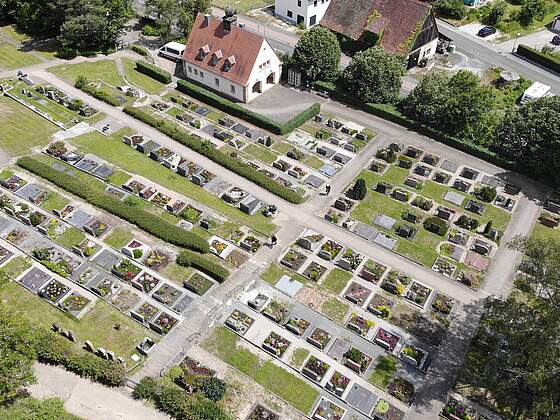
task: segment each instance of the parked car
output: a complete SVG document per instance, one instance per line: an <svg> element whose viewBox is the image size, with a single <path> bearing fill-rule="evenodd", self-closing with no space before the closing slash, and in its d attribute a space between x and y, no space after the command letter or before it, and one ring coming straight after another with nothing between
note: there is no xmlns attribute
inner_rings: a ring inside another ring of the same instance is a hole
<svg viewBox="0 0 560 420"><path fill-rule="evenodd" d="M556 35L552 38L551 43L552 44L556 46L560 46L560 35Z"/></svg>
<svg viewBox="0 0 560 420"><path fill-rule="evenodd" d="M479 37L483 38L487 37L496 33L496 28L487 26L480 29L477 34Z"/></svg>

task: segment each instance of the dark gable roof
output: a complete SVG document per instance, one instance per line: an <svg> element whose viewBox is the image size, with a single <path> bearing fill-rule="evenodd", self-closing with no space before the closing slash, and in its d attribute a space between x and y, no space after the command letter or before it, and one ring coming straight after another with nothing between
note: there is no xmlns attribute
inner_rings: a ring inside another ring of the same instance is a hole
<svg viewBox="0 0 560 420"><path fill-rule="evenodd" d="M244 86L247 84L264 40L262 36L233 25L229 33L225 33L222 18L211 17L209 23L205 25L205 16L199 13L195 21L183 54L183 60L205 69L210 72L221 76ZM225 60L233 56L234 63L229 71L225 71ZM212 57L219 50L222 57L215 66L211 64ZM207 45L209 50L204 59L200 60L199 55L200 49Z"/></svg>
<svg viewBox="0 0 560 420"><path fill-rule="evenodd" d="M344 35L354 40L358 40L366 30L378 35L382 34L380 46L389 52L401 54L408 54L415 40L409 38L420 31L425 20L431 13L430 6L417 0L331 0L330 4L320 24L335 32Z"/></svg>

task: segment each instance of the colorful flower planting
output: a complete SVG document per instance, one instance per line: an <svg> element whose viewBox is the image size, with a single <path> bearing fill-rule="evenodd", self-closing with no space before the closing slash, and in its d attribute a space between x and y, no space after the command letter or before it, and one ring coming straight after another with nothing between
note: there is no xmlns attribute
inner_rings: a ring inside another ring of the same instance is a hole
<svg viewBox="0 0 560 420"><path fill-rule="evenodd" d="M144 321L146 322L150 322L156 315L159 311L156 307L146 302L145 302L138 308L136 312L143 317Z"/></svg>
<svg viewBox="0 0 560 420"><path fill-rule="evenodd" d="M178 299L181 295L181 291L167 284L163 284L162 286L153 293L152 297L162 303L169 306L173 305Z"/></svg>
<svg viewBox="0 0 560 420"><path fill-rule="evenodd" d="M299 270L305 261L307 257L303 254L291 248L282 258L280 262L284 265L294 270L295 271Z"/></svg>
<svg viewBox="0 0 560 420"><path fill-rule="evenodd" d="M404 298L422 307L425 305L432 291L432 289L421 284L415 281L411 285Z"/></svg>
<svg viewBox="0 0 560 420"><path fill-rule="evenodd" d="M113 280L108 278L104 278L106 279L101 280L92 290L96 292L103 297L107 297L112 295L116 293L119 289L119 285Z"/></svg>
<svg viewBox="0 0 560 420"><path fill-rule="evenodd" d="M165 253L161 251L157 250L151 250L148 255L143 262L146 266L156 271L159 271L165 267L169 264L169 256Z"/></svg>
<svg viewBox="0 0 560 420"><path fill-rule="evenodd" d="M359 274L360 277L367 281L377 284L383 275L387 268L387 267L370 259L369 258Z"/></svg>
<svg viewBox="0 0 560 420"><path fill-rule="evenodd" d="M379 345L387 351L392 352L396 347L401 338L401 337L396 334L390 332L380 327L377 332L374 338L374 342Z"/></svg>
<svg viewBox="0 0 560 420"><path fill-rule="evenodd" d="M326 347L332 338L331 334L320 328L316 327L308 337L307 341L316 347L322 350Z"/></svg>
<svg viewBox="0 0 560 420"><path fill-rule="evenodd" d="M377 316L381 318L386 319L390 318L392 313L391 310L394 306L394 302L384 296L380 294L375 294L369 303L367 309L372 313Z"/></svg>
<svg viewBox="0 0 560 420"><path fill-rule="evenodd" d="M151 324L152 327L156 327L157 332L160 332L165 335L177 324L178 320L169 314L162 312Z"/></svg>
<svg viewBox="0 0 560 420"><path fill-rule="evenodd" d="M454 305L455 301L451 298L440 292L438 292L435 298L432 303L432 309L435 311L444 315L449 315Z"/></svg>
<svg viewBox="0 0 560 420"><path fill-rule="evenodd" d="M362 317L355 313L353 313L348 322L346 326L349 329L364 337L375 324L374 322L366 319Z"/></svg>
<svg viewBox="0 0 560 420"><path fill-rule="evenodd" d="M360 374L364 373L372 362L372 357L365 354L356 348L352 347L344 355L344 364L351 369Z"/></svg>
<svg viewBox="0 0 560 420"><path fill-rule="evenodd" d="M200 296L204 295L212 286L213 282L207 278L198 273L194 273L188 280L184 282L184 287L189 290L190 290Z"/></svg>
<svg viewBox="0 0 560 420"><path fill-rule="evenodd" d="M275 332L271 332L269 336L265 339L262 345L263 348L275 356L281 358L284 354L290 345L292 343Z"/></svg>
<svg viewBox="0 0 560 420"><path fill-rule="evenodd" d="M330 367L330 365L320 360L312 355L302 369L302 373L314 381L321 382Z"/></svg>
<svg viewBox="0 0 560 420"><path fill-rule="evenodd" d="M74 292L60 303L60 307L66 311L74 313L78 313L82 310L89 304L90 300L76 292Z"/></svg>
<svg viewBox="0 0 560 420"><path fill-rule="evenodd" d="M233 330L240 335L244 335L247 331L254 323L254 319L250 317L246 314L235 309L228 318L224 324Z"/></svg>
<svg viewBox="0 0 560 420"><path fill-rule="evenodd" d="M272 300L264 309L262 312L263 315L275 322L279 324L282 324L284 320L287 316L290 310L288 303L277 300Z"/></svg>
<svg viewBox="0 0 560 420"><path fill-rule="evenodd" d="M421 368L425 361L428 355L427 353L421 349L410 344L406 344L402 349L400 353L400 357L405 361L416 367Z"/></svg>
<svg viewBox="0 0 560 420"><path fill-rule="evenodd" d="M327 383L327 389L339 396L343 394L347 387L350 381L346 376L337 371L335 371Z"/></svg>
<svg viewBox="0 0 560 420"><path fill-rule="evenodd" d="M127 259L123 259L120 263L113 266L111 271L120 278L125 281L130 281L136 277L141 271L141 270L138 266L134 265L131 261Z"/></svg>
<svg viewBox="0 0 560 420"><path fill-rule="evenodd" d="M322 245L318 255L322 258L329 260L333 260L339 255L343 248L342 244L339 244L332 240L328 240Z"/></svg>
<svg viewBox="0 0 560 420"><path fill-rule="evenodd" d="M337 265L346 270L350 271L354 271L357 269L364 259L363 255L356 252L349 248L348 248L337 263Z"/></svg>
<svg viewBox="0 0 560 420"><path fill-rule="evenodd" d="M286 329L287 329L297 335L304 335L310 325L310 322L300 317L294 316L292 316L285 325Z"/></svg>
<svg viewBox="0 0 560 420"><path fill-rule="evenodd" d="M414 398L415 393L414 386L409 382L401 378L397 378L392 381L388 388L388 393L401 401L407 405L411 405Z"/></svg>
<svg viewBox="0 0 560 420"><path fill-rule="evenodd" d="M347 289L345 293L345 298L351 302L360 306L363 305L368 298L371 294L371 290L364 287L356 282L352 282Z"/></svg>
<svg viewBox="0 0 560 420"><path fill-rule="evenodd" d="M39 292L40 296L44 297L44 298L53 303L58 302L70 289L66 286L58 281L53 279Z"/></svg>
<svg viewBox="0 0 560 420"><path fill-rule="evenodd" d="M146 272L144 272L132 281L132 285L138 289L146 293L150 293L160 282L160 280L151 275Z"/></svg>

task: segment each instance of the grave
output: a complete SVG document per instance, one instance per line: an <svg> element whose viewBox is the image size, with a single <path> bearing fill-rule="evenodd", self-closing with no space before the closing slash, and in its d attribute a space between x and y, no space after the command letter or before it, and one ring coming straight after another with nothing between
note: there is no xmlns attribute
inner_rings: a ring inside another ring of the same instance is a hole
<svg viewBox="0 0 560 420"><path fill-rule="evenodd" d="M486 174L482 176L481 182L484 184L489 185L495 188L499 187L503 184L502 180L494 176L486 175Z"/></svg>
<svg viewBox="0 0 560 420"><path fill-rule="evenodd" d="M470 211L476 214L481 215L483 214L485 209L485 205L474 200L469 200L469 201L465 207L465 209Z"/></svg>
<svg viewBox="0 0 560 420"><path fill-rule="evenodd" d="M101 164L103 165L98 166L93 172L93 174L103 179L103 180L107 180L113 173L113 169L106 165Z"/></svg>
<svg viewBox="0 0 560 420"><path fill-rule="evenodd" d="M405 185L406 185L412 188L417 188L421 187L422 183L423 182L419 179L415 177L409 176L405 181Z"/></svg>
<svg viewBox="0 0 560 420"><path fill-rule="evenodd" d="M93 218L94 217L80 210L76 210L71 213L71 215L67 218L67 222L73 226L74 226L79 229L83 229L84 225L88 224Z"/></svg>
<svg viewBox="0 0 560 420"><path fill-rule="evenodd" d="M441 165L441 168L449 172L456 173L457 169L458 171L459 166L456 162L448 160L444 160Z"/></svg>
<svg viewBox="0 0 560 420"><path fill-rule="evenodd" d="M432 170L428 167L424 165L417 165L414 170L414 173L421 176L426 177L427 177L430 175L431 171Z"/></svg>
<svg viewBox="0 0 560 420"><path fill-rule="evenodd" d="M373 222L374 224L383 228L390 231L396 222L396 220L390 217L383 214L379 214L374 220Z"/></svg>
<svg viewBox="0 0 560 420"><path fill-rule="evenodd" d="M336 153L332 158L333 161L340 163L343 165L344 165L351 161L351 157L340 153Z"/></svg>
<svg viewBox="0 0 560 420"><path fill-rule="evenodd" d="M238 123L232 127L232 130L239 134L244 134L250 129L242 124Z"/></svg>
<svg viewBox="0 0 560 420"><path fill-rule="evenodd" d="M449 191L444 195L443 199L457 206L461 206L465 198L466 197L462 195L453 191Z"/></svg>
<svg viewBox="0 0 560 420"><path fill-rule="evenodd" d="M316 150L318 154L324 156L328 158L330 158L335 154L335 150L329 148L325 146L318 146Z"/></svg>
<svg viewBox="0 0 560 420"><path fill-rule="evenodd" d="M464 263L481 271L485 271L489 264L489 261L485 258L473 251L468 251L464 261Z"/></svg>
<svg viewBox="0 0 560 420"><path fill-rule="evenodd" d="M354 383L351 388L346 397L346 402L360 411L367 414L369 416L372 412L379 398L375 394L358 384Z"/></svg>
<svg viewBox="0 0 560 420"><path fill-rule="evenodd" d="M453 184L453 188L463 192L467 192L469 189L471 185L471 184L465 181L457 179L458 180L455 180Z"/></svg>
<svg viewBox="0 0 560 420"><path fill-rule="evenodd" d="M449 208L440 205L436 211L436 216L439 217L444 220L449 221L454 217L455 211Z"/></svg>
<svg viewBox="0 0 560 420"><path fill-rule="evenodd" d="M479 172L471 168L465 167L461 172L460 176L467 179L472 180L476 180L479 174Z"/></svg>
<svg viewBox="0 0 560 420"><path fill-rule="evenodd" d="M390 250L391 250L395 247L397 243L397 239L389 236L381 232L379 232L374 239L373 242Z"/></svg>
<svg viewBox="0 0 560 420"><path fill-rule="evenodd" d="M337 338L327 353L330 356L334 359L342 363L343 358L345 353L350 349L350 344L342 338Z"/></svg>
<svg viewBox="0 0 560 420"><path fill-rule="evenodd" d="M378 231L378 230L373 227L361 222L357 222L353 230L354 233L359 236L366 239L367 240L371 240L377 235Z"/></svg>
<svg viewBox="0 0 560 420"><path fill-rule="evenodd" d="M325 175L330 178L334 176L336 174L337 170L337 168L329 164L324 164L320 169L319 171Z"/></svg>
<svg viewBox="0 0 560 420"><path fill-rule="evenodd" d="M312 187L317 189L321 187L325 182L324 180L315 175L311 174L305 180L305 184L309 185Z"/></svg>
<svg viewBox="0 0 560 420"><path fill-rule="evenodd" d="M186 310L193 300L193 298L187 295L186 295L180 299L173 307L172 309L177 312L180 313L184 312Z"/></svg>
<svg viewBox="0 0 560 420"><path fill-rule="evenodd" d="M51 276L43 271L36 267L33 268L23 275L19 281L19 283L32 292L35 293L45 285L51 278Z"/></svg>
<svg viewBox="0 0 560 420"><path fill-rule="evenodd" d="M465 249L459 247L455 247L451 255L451 258L457 261L460 261L464 255L466 251Z"/></svg>
<svg viewBox="0 0 560 420"><path fill-rule="evenodd" d="M485 256L489 255L492 250L492 245L481 240L477 239L472 246L472 250L480 254Z"/></svg>
<svg viewBox="0 0 560 420"><path fill-rule="evenodd" d="M246 197L240 202L240 207L239 207L241 211L252 216L255 214L263 207L264 203L255 197L250 195Z"/></svg>
<svg viewBox="0 0 560 420"><path fill-rule="evenodd" d="M283 275L275 286L279 290L291 297L294 297L299 290L303 287L303 284L287 275Z"/></svg>

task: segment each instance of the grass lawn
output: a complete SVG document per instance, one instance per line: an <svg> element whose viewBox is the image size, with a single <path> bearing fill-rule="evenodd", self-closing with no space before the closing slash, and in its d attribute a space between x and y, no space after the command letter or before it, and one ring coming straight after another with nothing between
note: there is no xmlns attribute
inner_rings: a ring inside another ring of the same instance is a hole
<svg viewBox="0 0 560 420"><path fill-rule="evenodd" d="M165 89L166 85L136 70L136 61L128 58L123 58L122 61L125 72L125 79L133 85L143 90L148 93L153 94L159 94Z"/></svg>
<svg viewBox="0 0 560 420"><path fill-rule="evenodd" d="M310 352L306 349L304 348L296 348L291 355L290 364L291 365L297 369L300 369L307 358Z"/></svg>
<svg viewBox="0 0 560 420"><path fill-rule="evenodd" d="M32 147L45 146L49 143L51 137L55 132L59 130L57 126L32 111L21 105L14 100L4 96L0 96L0 112L2 124L2 136L0 142L0 148L12 156L19 156L29 154ZM2 54L0 51L0 58Z"/></svg>
<svg viewBox="0 0 560 420"><path fill-rule="evenodd" d="M61 235L54 239L57 243L71 250L73 246L77 245L85 239L85 234L81 231L74 227L70 227L64 231Z"/></svg>
<svg viewBox="0 0 560 420"><path fill-rule="evenodd" d="M321 168L325 163L324 161L317 157L313 155L308 155L303 159L303 163L308 166L312 168L317 170Z"/></svg>
<svg viewBox="0 0 560 420"><path fill-rule="evenodd" d="M4 42L0 44L0 68L8 70L16 69L32 65L41 63L41 61L37 58L31 54L20 50L10 44Z"/></svg>
<svg viewBox="0 0 560 420"><path fill-rule="evenodd" d="M65 313L54 307L44 300L30 293L16 283L10 283L0 294L2 302L12 311L21 311L23 316L27 317L33 324L49 329L53 323L57 323L66 329L71 329L80 341L90 340L96 346L100 346L113 351L118 355L129 356L135 352L135 346L146 336L151 337L157 340L157 335L146 329L130 318L113 308L102 300L97 300L95 306L79 320L73 319ZM120 324L120 331L114 328L115 324Z"/></svg>
<svg viewBox="0 0 560 420"><path fill-rule="evenodd" d="M291 144L287 142L277 141L270 147L273 149L282 154L285 154L289 152L294 146Z"/></svg>
<svg viewBox="0 0 560 420"><path fill-rule="evenodd" d="M275 262L274 262L269 265L267 270L261 275L261 279L270 284L274 286L279 280L283 275L288 275L293 279L298 281L304 284L308 284L308 279L301 275Z"/></svg>
<svg viewBox="0 0 560 420"><path fill-rule="evenodd" d="M112 60L108 59L94 62L85 62L77 64L64 64L49 68L49 71L69 81L73 84L76 80L78 76L83 75L92 81L97 80L102 80L113 86L120 86L125 84L124 79L120 76L116 62Z"/></svg>
<svg viewBox="0 0 560 420"><path fill-rule="evenodd" d="M161 272L162 275L171 280L182 286L184 281L188 280L194 271L191 267L185 267L181 266L174 262L172 262L165 267Z"/></svg>
<svg viewBox="0 0 560 420"><path fill-rule="evenodd" d="M238 336L223 326L215 327L211 336L203 342L203 347L256 381L266 389L276 394L301 411L308 414L311 410L320 393L315 388L302 379L270 361L263 362L259 357L246 348L240 346Z"/></svg>
<svg viewBox="0 0 560 420"><path fill-rule="evenodd" d="M133 239L133 235L129 229L123 228L116 228L112 229L108 236L103 241L115 249L119 250L127 244Z"/></svg>
<svg viewBox="0 0 560 420"><path fill-rule="evenodd" d="M45 210L50 212L54 209L59 210L65 207L70 201L56 192L50 191L48 199L43 202L40 207Z"/></svg>
<svg viewBox="0 0 560 420"><path fill-rule="evenodd" d="M339 268L334 268L326 277L321 284L323 288L334 293L338 295L346 286L348 282L352 277L352 275L350 272L343 270Z"/></svg>
<svg viewBox="0 0 560 420"><path fill-rule="evenodd" d="M14 279L16 278L25 271L32 266L32 261L30 257L19 255L21 256L16 256L9 260L4 266L0 268L0 270L4 271L8 276Z"/></svg>
<svg viewBox="0 0 560 420"><path fill-rule="evenodd" d="M177 115L181 115L185 113L184 109L183 109L176 107L170 107L165 113L175 118Z"/></svg>
<svg viewBox="0 0 560 420"><path fill-rule="evenodd" d="M345 322L347 316L349 311L349 305L342 301L336 297L331 297L325 301L321 307L320 312L329 317L335 321L341 324Z"/></svg>
<svg viewBox="0 0 560 420"><path fill-rule="evenodd" d="M508 3L504 19L496 27L504 34L509 34L510 38L515 37L519 32L522 36L540 29L550 24L560 12L560 4L556 1L546 1L547 13L542 20L535 20L530 24L526 26L521 25L518 21L510 18L514 13L518 12L521 8L520 4L512 4Z"/></svg>
<svg viewBox="0 0 560 420"><path fill-rule="evenodd" d="M126 132L122 130L108 137L96 132L92 132L68 140L78 146L82 151L94 154L129 172L139 174L161 185L209 206L233 221L250 227L258 232L269 235L276 230L276 226L260 213L254 216L250 216L231 206L209 192L188 181L183 177L173 172L126 145L122 141L122 136Z"/></svg>
<svg viewBox="0 0 560 420"><path fill-rule="evenodd" d="M131 177L132 176L120 170L116 170L110 177L109 175L108 181L118 186L121 186L127 182Z"/></svg>
<svg viewBox="0 0 560 420"><path fill-rule="evenodd" d="M274 4L274 2L270 0L238 0L232 4L235 9L238 13L246 12L253 9L260 8ZM232 3L226 0L213 0L211 5L224 9L228 5Z"/></svg>
<svg viewBox="0 0 560 420"><path fill-rule="evenodd" d="M254 144L249 144L243 149L243 153L244 153L265 163L271 164L278 158L278 154L268 148L264 147Z"/></svg>
<svg viewBox="0 0 560 420"><path fill-rule="evenodd" d="M377 364L368 381L384 390L386 390L388 386L391 382L397 369L397 359L392 356L383 356L378 359Z"/></svg>

